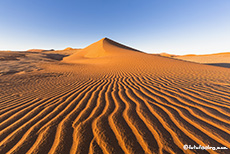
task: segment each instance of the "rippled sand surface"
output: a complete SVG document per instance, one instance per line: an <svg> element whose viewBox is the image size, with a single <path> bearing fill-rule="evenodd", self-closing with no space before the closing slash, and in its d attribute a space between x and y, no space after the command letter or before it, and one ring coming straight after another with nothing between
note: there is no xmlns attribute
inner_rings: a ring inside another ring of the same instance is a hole
<svg viewBox="0 0 230 154"><path fill-rule="evenodd" d="M105 153L126 154L158 153L162 154L169 153L229 153L229 150L184 150L182 145L206 145L230 148L230 69L193 63L155 55L150 55L122 45L105 38L69 56L64 57L62 61L45 61L36 65L39 69L22 73L5 73L0 76L0 153L24 154L38 153L42 154L51 153L63 154L70 153L84 154L89 153Z"/></svg>

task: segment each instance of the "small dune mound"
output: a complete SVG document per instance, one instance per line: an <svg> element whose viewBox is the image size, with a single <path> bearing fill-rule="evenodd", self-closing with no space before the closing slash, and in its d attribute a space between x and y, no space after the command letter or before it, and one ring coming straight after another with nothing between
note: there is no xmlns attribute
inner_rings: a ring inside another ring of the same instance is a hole
<svg viewBox="0 0 230 154"><path fill-rule="evenodd" d="M161 53L158 55L165 57L175 57L177 55L174 55L166 53Z"/></svg>
<svg viewBox="0 0 230 154"><path fill-rule="evenodd" d="M63 50L75 50L73 48L69 47L68 47Z"/></svg>
<svg viewBox="0 0 230 154"><path fill-rule="evenodd" d="M26 51L30 52L43 52L45 50L43 49L30 49Z"/></svg>

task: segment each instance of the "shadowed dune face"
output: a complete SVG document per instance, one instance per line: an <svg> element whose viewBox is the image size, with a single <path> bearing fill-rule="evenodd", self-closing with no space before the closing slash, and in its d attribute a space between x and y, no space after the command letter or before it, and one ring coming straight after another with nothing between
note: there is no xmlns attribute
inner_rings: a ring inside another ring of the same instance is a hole
<svg viewBox="0 0 230 154"><path fill-rule="evenodd" d="M182 148L184 144L201 146L223 147L230 148L230 69L198 64L155 55L149 55L121 45L107 39L103 39L69 56L64 58L62 62L53 62L41 64L43 70L26 74L2 75L0 79L0 153L43 153L64 153L80 154L91 153L140 154L144 153L151 154L157 154L174 153L178 154L189 153L197 153L202 154L212 153L216 154L220 153L229 154L229 149L221 150L186 150Z"/></svg>
<svg viewBox="0 0 230 154"><path fill-rule="evenodd" d="M221 67L230 68L230 63L206 63L206 65L218 66Z"/></svg>
<svg viewBox="0 0 230 154"><path fill-rule="evenodd" d="M107 45L109 44L119 48L125 49L135 51L141 52L139 50L129 47L119 43L107 38L104 38L103 40L104 44L108 44Z"/></svg>

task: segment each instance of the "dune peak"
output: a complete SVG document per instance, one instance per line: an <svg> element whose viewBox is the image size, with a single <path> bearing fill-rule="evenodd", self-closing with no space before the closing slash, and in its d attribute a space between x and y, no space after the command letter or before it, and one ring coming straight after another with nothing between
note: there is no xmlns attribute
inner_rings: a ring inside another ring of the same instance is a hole
<svg viewBox="0 0 230 154"><path fill-rule="evenodd" d="M74 54L63 59L63 62L69 62L74 63L75 61L76 60L85 58L89 59L90 58L94 58L92 59L104 57L121 55L128 52L132 51L136 52L140 52L140 51L122 44L112 40L112 39L105 37L100 40L82 49L81 51Z"/></svg>

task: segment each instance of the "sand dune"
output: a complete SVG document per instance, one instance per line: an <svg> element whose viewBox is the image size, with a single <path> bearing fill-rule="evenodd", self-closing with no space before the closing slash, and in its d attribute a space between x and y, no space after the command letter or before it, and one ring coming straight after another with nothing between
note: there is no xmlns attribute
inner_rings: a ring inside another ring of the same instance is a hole
<svg viewBox="0 0 230 154"><path fill-rule="evenodd" d="M226 52L224 53L209 54L203 55L190 55L178 56L174 56L174 58L175 58L183 60L190 61L194 62L199 63L210 65L223 67L230 68L230 53L228 52Z"/></svg>
<svg viewBox="0 0 230 154"><path fill-rule="evenodd" d="M43 49L30 49L26 51L29 52L45 52L54 51L54 49L47 50Z"/></svg>
<svg viewBox="0 0 230 154"><path fill-rule="evenodd" d="M68 47L63 50L75 50L75 49L71 47Z"/></svg>
<svg viewBox="0 0 230 154"><path fill-rule="evenodd" d="M39 63L43 70L31 72L24 74L10 74L0 76L0 153L16 154L29 153L58 153L62 154L69 153L77 153L81 154L90 153L113 153L118 154L125 153L129 154L156 153L174 153L178 154L185 153L230 153L229 149L225 150L183 150L183 144L230 148L230 69L203 65L145 53L117 43L107 38L105 38L65 58L61 62Z"/></svg>
<svg viewBox="0 0 230 154"><path fill-rule="evenodd" d="M31 52L43 52L45 50L43 49L29 49L26 51Z"/></svg>

